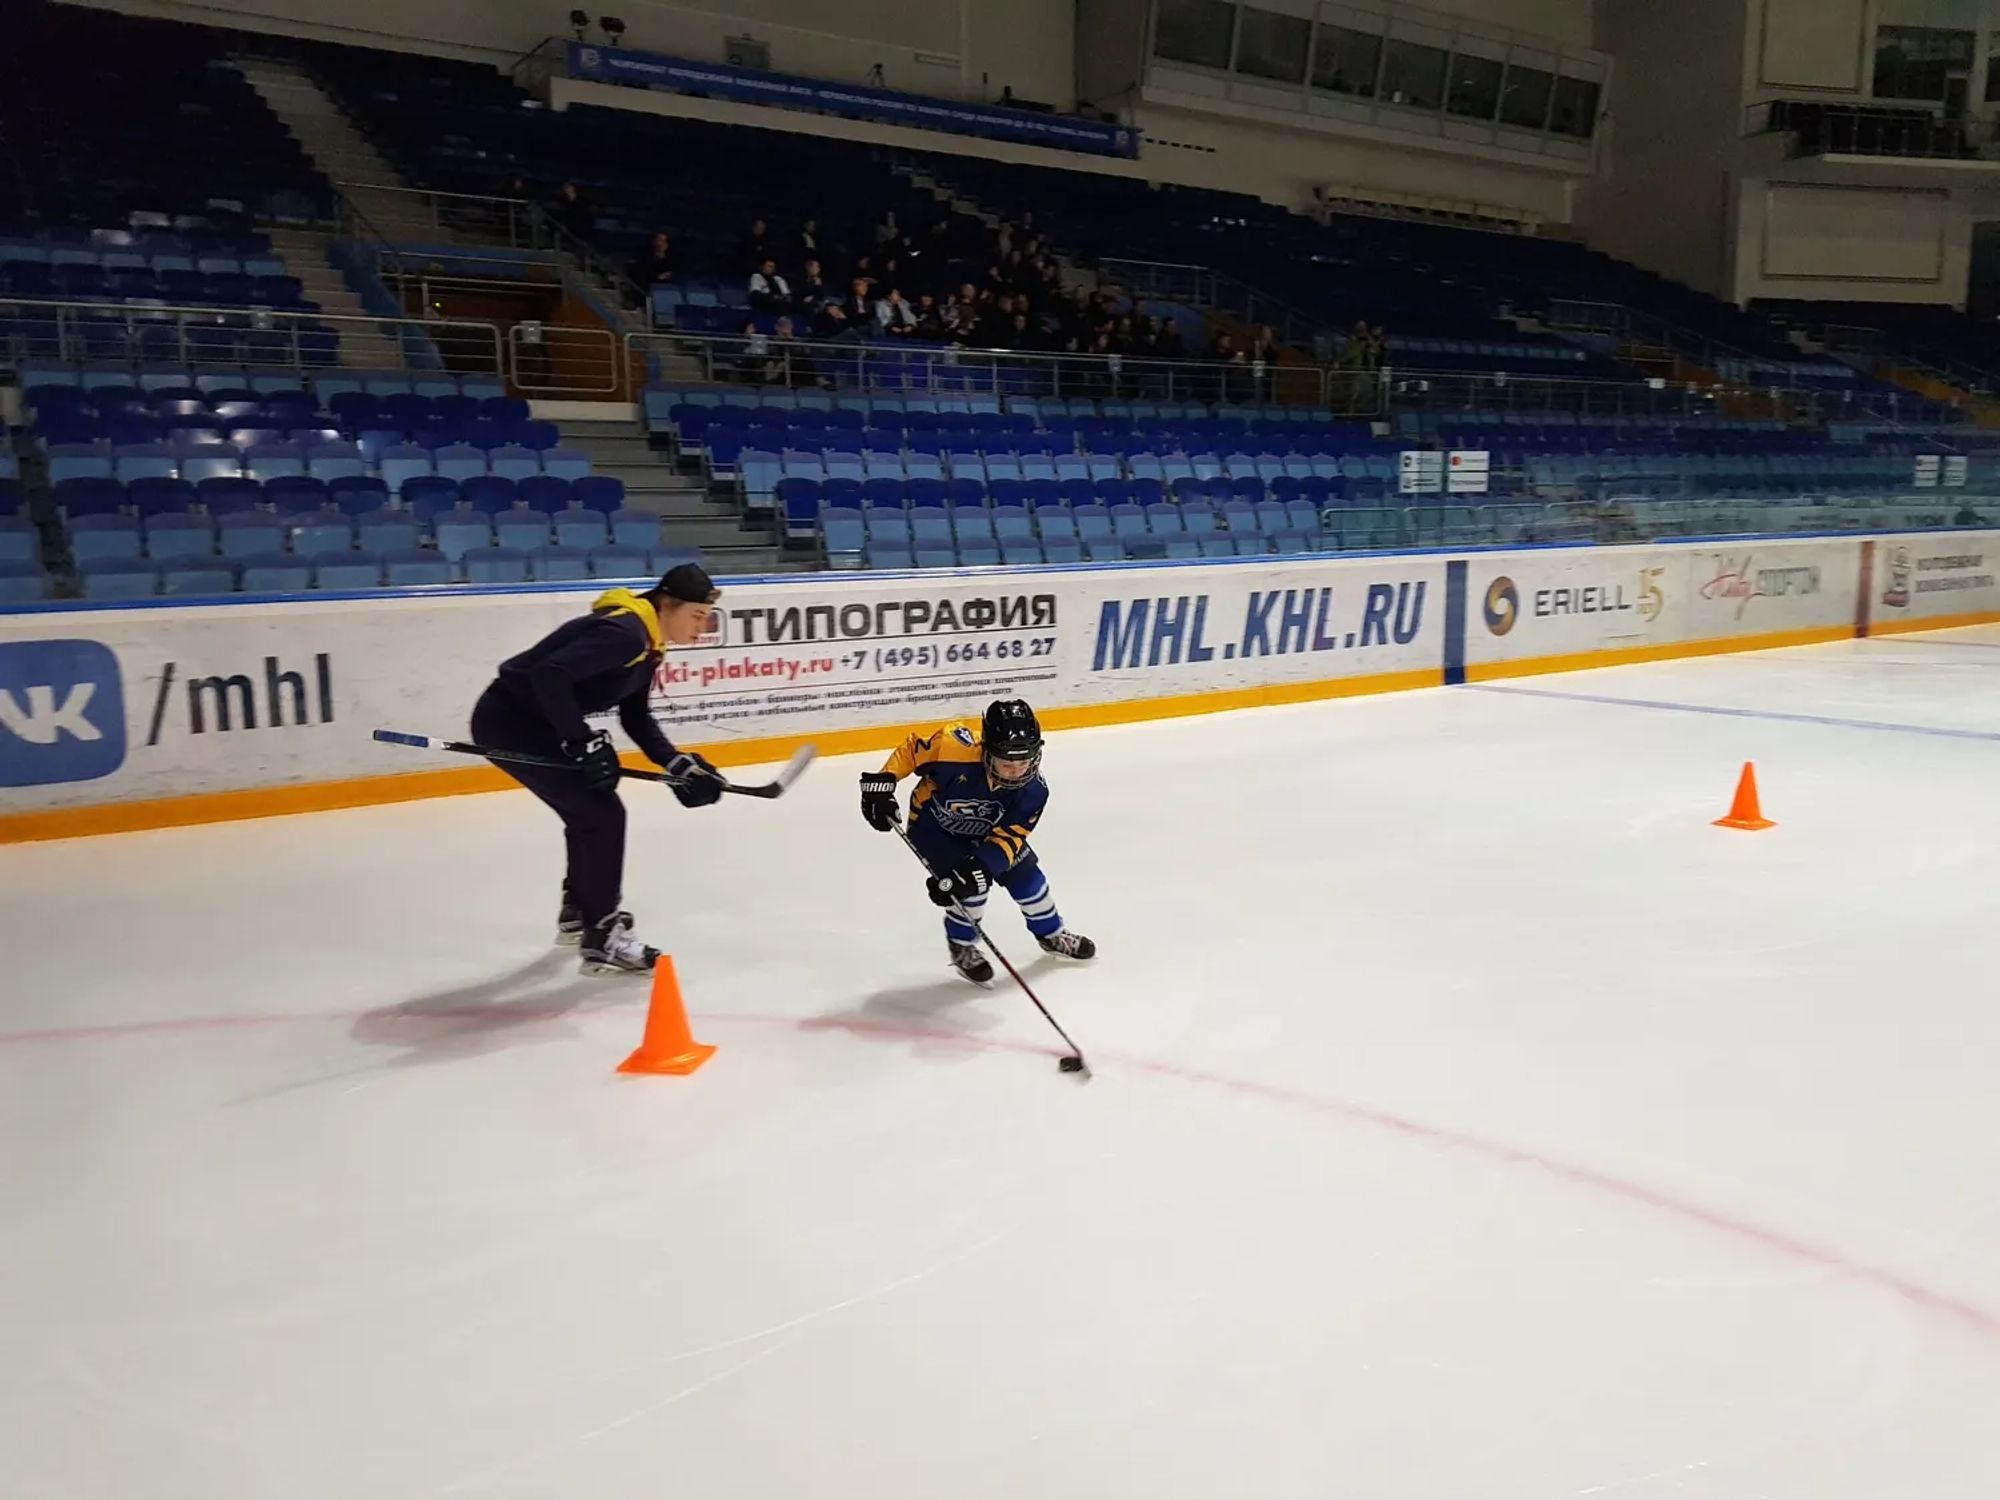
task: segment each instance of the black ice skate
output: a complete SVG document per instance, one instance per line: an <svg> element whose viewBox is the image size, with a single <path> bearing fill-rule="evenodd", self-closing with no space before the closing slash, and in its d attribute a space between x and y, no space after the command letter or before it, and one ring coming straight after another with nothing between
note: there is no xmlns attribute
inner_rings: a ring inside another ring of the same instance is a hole
<svg viewBox="0 0 2000 1500"><path fill-rule="evenodd" d="M635 973L651 973L660 956L659 950L641 943L630 935L633 921L629 912L620 911L613 914L582 938L581 971L586 974Z"/></svg>
<svg viewBox="0 0 2000 1500"><path fill-rule="evenodd" d="M976 943L948 943L952 966L965 978L979 984L989 983L993 978L993 970Z"/></svg>
<svg viewBox="0 0 2000 1500"><path fill-rule="evenodd" d="M1081 961L1094 959L1097 950L1093 939L1065 930L1038 939L1040 946L1045 952Z"/></svg>
<svg viewBox="0 0 2000 1500"><path fill-rule="evenodd" d="M555 941L558 946L578 946L584 937L584 926L580 908L566 901L560 908Z"/></svg>

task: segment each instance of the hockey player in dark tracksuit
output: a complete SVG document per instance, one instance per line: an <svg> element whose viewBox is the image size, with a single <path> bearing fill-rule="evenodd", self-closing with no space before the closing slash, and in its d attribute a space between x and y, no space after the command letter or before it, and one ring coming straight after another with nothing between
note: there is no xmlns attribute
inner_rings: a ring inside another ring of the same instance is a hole
<svg viewBox="0 0 2000 1500"><path fill-rule="evenodd" d="M980 920L991 884L1001 884L1021 909L1032 934L1048 953L1087 961L1096 955L1093 940L1066 930L1036 855L1027 842L1046 805L1049 790L1039 774L1043 741L1038 722L1026 701L1008 700L990 704L977 734L968 723L947 724L926 735L911 735L879 771L861 776L863 817L878 831L892 831L901 812L895 788L903 776L919 777L909 806L909 836L933 874L926 887L932 902L947 909L944 921L951 963L966 978L984 984L994 972L977 945L975 931L960 913Z"/></svg>
<svg viewBox="0 0 2000 1500"><path fill-rule="evenodd" d="M493 762L552 808L563 822L568 857L556 941L581 944L584 973L650 972L660 953L631 936L632 917L621 909L626 812L618 793L620 760L608 734L590 728L585 716L616 709L621 724L636 746L667 773L673 793L685 807L711 806L722 795L720 779L705 758L677 751L652 717L648 693L667 645L687 645L702 635L719 594L701 567L683 563L643 594L615 588L598 597L587 615L567 622L532 647L502 663L471 715L472 738L484 746L565 758L573 769Z"/></svg>

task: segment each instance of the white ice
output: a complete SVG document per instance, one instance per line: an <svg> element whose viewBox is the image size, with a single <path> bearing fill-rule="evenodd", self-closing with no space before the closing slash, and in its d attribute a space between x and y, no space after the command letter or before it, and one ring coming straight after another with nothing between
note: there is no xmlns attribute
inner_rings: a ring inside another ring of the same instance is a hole
<svg viewBox="0 0 2000 1500"><path fill-rule="evenodd" d="M643 1023L644 982L580 979L550 942L558 837L546 812L519 793L0 850L0 1491L11 1500L333 1500L424 1497L1035 1497L1950 1500L2000 1494L2000 1081L1993 926L2000 819L2000 629L1627 669L1055 736L1046 760L1054 798L1038 843L1066 917L1104 948L1094 967L1027 966L1097 1070L1088 1083L1058 1073L1053 1037L1018 993L956 981L905 852L858 818L855 758L821 762L785 800L692 813L636 790L627 896L647 934L671 950L713 1062L689 1080L616 1076ZM1743 760L1756 760L1772 832L1716 830ZM1780 713L1973 732L1964 738L1771 717ZM1003 897L993 931L1012 956L1033 948ZM1746 709L1723 716L1544 694Z"/></svg>

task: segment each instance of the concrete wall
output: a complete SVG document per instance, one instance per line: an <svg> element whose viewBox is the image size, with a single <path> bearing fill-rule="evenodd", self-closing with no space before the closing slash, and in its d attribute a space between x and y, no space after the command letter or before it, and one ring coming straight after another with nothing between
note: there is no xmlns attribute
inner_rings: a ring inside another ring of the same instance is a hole
<svg viewBox="0 0 2000 1500"><path fill-rule="evenodd" d="M1974 222L2000 208L1985 191L1948 185L1913 187L1876 183L1799 180L1747 176L1737 188L1731 295L1742 302L1759 297L1941 304L1963 307L1967 296Z"/></svg>
<svg viewBox="0 0 2000 1500"><path fill-rule="evenodd" d="M1144 73L1150 5L1149 0L1076 0L1075 55L1078 99L1101 108L1114 108L1138 89Z"/></svg>
<svg viewBox="0 0 2000 1500"><path fill-rule="evenodd" d="M774 69L845 81L862 82L879 61L888 86L945 97L997 98L1006 85L1025 98L1068 108L1074 100L1075 0L762 0L624 0L584 6L593 15L616 14L628 23L624 45L713 61L722 61L725 37L747 34L769 43ZM110 8L251 29L284 31L353 43L504 58L516 57L559 28L570 7L555 0L93 0Z"/></svg>
<svg viewBox="0 0 2000 1500"><path fill-rule="evenodd" d="M1593 246L1704 291L1727 297L1727 243L1733 167L1739 147L1741 73L1746 42L1744 7L1718 0L1668 5L1656 0L1596 0L1594 46L1613 55L1617 69L1609 134L1602 146L1602 172L1580 195L1579 219Z"/></svg>
<svg viewBox="0 0 2000 1500"><path fill-rule="evenodd" d="M1747 106L1772 97L1825 97L1831 102L1863 95L1871 84L1873 64L1874 0L1749 0L1749 44L1744 53L1743 101Z"/></svg>

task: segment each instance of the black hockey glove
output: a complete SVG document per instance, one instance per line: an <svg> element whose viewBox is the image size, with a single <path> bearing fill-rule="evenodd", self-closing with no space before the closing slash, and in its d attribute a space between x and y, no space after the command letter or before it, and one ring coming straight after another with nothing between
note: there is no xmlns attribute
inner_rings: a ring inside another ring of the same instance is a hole
<svg viewBox="0 0 2000 1500"><path fill-rule="evenodd" d="M579 770L585 785L594 790L608 790L616 787L620 778L620 762L609 735L599 730L583 741L568 741L561 746L563 753Z"/></svg>
<svg viewBox="0 0 2000 1500"><path fill-rule="evenodd" d="M934 875L928 883L927 889L932 902L940 907L948 908L981 898L990 888L991 880L983 866L975 863L954 870Z"/></svg>
<svg viewBox="0 0 2000 1500"><path fill-rule="evenodd" d="M667 779L667 784L684 807L694 808L712 805L723 796L721 780L713 766L698 754L680 752L673 755L662 769Z"/></svg>
<svg viewBox="0 0 2000 1500"><path fill-rule="evenodd" d="M901 811L896 792L896 778L886 772L863 773L860 779L862 815L867 823L877 831L892 832L899 820Z"/></svg>

